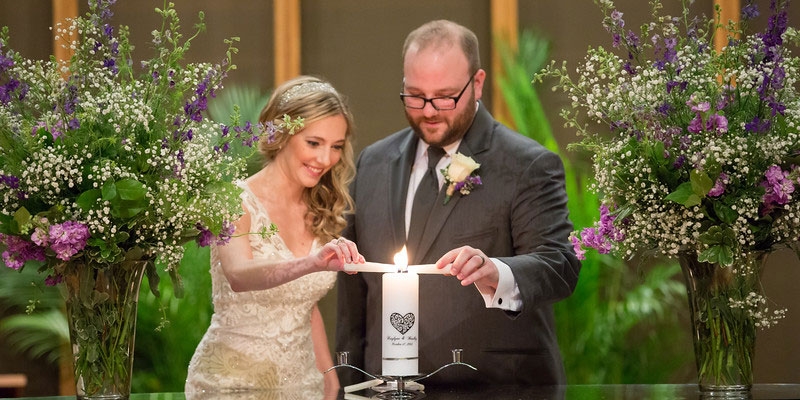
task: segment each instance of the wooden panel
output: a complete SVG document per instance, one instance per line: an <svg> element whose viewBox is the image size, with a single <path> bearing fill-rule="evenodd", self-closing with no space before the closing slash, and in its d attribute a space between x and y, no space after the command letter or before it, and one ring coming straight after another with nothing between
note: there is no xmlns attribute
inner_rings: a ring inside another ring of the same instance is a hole
<svg viewBox="0 0 800 400"><path fill-rule="evenodd" d="M277 86L283 82L300 74L301 56L301 37L300 0L275 0L273 5L274 9L274 54L275 76L274 85Z"/></svg>
<svg viewBox="0 0 800 400"><path fill-rule="evenodd" d="M741 14L741 7L740 0L714 0L714 8L713 12L716 13L716 8L717 6L721 7L720 18L721 26L714 38L714 45L716 50L719 51L726 46L728 41L727 37L728 35L727 26L729 21L738 22Z"/></svg>
<svg viewBox="0 0 800 400"><path fill-rule="evenodd" d="M68 25L67 18L77 18L78 14L78 0L52 0L52 9L53 21L52 26L55 28L59 22L65 29ZM58 60L69 60L74 53L66 44L63 40L59 41L55 41L56 30L54 28L52 34L54 38L53 47L53 53Z"/></svg>
<svg viewBox="0 0 800 400"><path fill-rule="evenodd" d="M491 0L491 35L493 41L501 40L507 43L512 50L516 50L518 43L518 5L517 0ZM491 65L494 76L490 78L493 103L492 113L495 118L506 124L511 124L511 118L509 114L507 105L504 101L499 83L503 72L501 56L496 45L492 41Z"/></svg>
<svg viewBox="0 0 800 400"><path fill-rule="evenodd" d="M23 374L0 374L0 396L21 397L23 390L27 385L27 377Z"/></svg>

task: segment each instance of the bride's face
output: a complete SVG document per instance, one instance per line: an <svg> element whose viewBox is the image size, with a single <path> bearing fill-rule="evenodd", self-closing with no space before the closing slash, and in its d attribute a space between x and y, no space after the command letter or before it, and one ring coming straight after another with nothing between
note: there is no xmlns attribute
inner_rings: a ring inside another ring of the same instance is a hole
<svg viewBox="0 0 800 400"><path fill-rule="evenodd" d="M346 140L347 122L341 114L324 118L305 125L303 129L292 136L283 150L276 155L276 159L288 178L304 187L310 188L318 184L322 176L340 161Z"/></svg>

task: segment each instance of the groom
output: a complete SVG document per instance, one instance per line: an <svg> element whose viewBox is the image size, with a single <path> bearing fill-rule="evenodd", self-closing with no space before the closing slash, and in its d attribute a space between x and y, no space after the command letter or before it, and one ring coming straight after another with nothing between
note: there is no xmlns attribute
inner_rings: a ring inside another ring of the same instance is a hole
<svg viewBox="0 0 800 400"><path fill-rule="evenodd" d="M359 156L356 180L351 189L357 207L344 235L357 243L360 252L370 261L392 263L392 256L408 244L409 264L436 263L440 268L450 264L452 275L419 275L419 373L426 374L451 361L451 349L463 348L463 361L478 368L451 367L421 382L427 386L455 384L523 384L554 385L566 383L555 331L552 304L570 295L577 283L580 265L567 239L573 227L568 219L563 166L557 155L495 121L480 100L487 73L480 66L477 38L470 30L453 22L440 20L420 26L407 37L403 51L403 91L401 97L410 126L367 147ZM382 340L381 333L381 275L376 273L338 274L337 351L350 351L350 363L376 375L381 373ZM449 165L458 152L480 164L474 175L479 175L470 192L456 192L445 202L447 186L441 170ZM367 377L348 369L338 369L343 386L362 381Z"/></svg>

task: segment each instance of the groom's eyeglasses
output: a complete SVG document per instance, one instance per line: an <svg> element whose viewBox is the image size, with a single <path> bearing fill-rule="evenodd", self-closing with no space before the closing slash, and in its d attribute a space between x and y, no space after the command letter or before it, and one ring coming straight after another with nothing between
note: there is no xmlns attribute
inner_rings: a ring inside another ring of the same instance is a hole
<svg viewBox="0 0 800 400"><path fill-rule="evenodd" d="M463 95L474 77L474 73L458 95L454 97L452 96L446 96L430 98L425 98L425 97L401 93L400 97L406 108L415 109L423 109L428 102L430 102L433 108L440 111L443 110L452 110L456 108L457 103Z"/></svg>

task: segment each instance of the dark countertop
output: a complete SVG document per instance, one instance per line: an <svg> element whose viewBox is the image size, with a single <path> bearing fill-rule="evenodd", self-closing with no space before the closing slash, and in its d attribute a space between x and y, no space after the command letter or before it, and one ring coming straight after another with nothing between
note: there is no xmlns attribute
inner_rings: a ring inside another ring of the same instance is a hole
<svg viewBox="0 0 800 400"><path fill-rule="evenodd" d="M660 384L650 385L639 384L635 385L573 385L549 387L533 387L503 386L487 388L427 388L426 392L418 395L414 399L440 400L592 400L707 400L705 396L701 395L696 384ZM800 399L800 384L755 384L751 392L751 396L745 398L752 400ZM217 394L197 400L274 400L303 399L294 391L271 391L230 394ZM134 393L129 400L196 400L192 397L188 398L182 393ZM378 394L370 390L346 394L342 392L328 400L339 399L361 400L368 399L379 399ZM38 400L60 400L75 399L75 396L54 396L52 397L32 397L17 399Z"/></svg>

